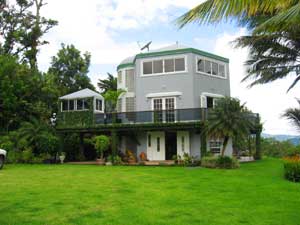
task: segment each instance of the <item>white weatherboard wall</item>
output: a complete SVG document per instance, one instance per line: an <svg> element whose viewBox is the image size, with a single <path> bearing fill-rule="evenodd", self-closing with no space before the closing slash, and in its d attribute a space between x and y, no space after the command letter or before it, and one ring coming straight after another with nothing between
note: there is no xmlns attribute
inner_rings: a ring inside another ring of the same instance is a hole
<svg viewBox="0 0 300 225"><path fill-rule="evenodd" d="M181 157L185 154L183 153L188 153L190 156L190 138L189 131L177 131L177 155L180 155Z"/></svg>

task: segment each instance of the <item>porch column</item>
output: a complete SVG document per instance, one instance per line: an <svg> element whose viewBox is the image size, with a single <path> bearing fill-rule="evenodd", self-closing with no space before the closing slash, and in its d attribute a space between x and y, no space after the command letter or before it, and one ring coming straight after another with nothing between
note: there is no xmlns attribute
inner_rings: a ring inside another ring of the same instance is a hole
<svg viewBox="0 0 300 225"><path fill-rule="evenodd" d="M200 147L201 154L201 158L207 154L207 137L206 133L202 130L200 134L200 138L201 148Z"/></svg>
<svg viewBox="0 0 300 225"><path fill-rule="evenodd" d="M117 131L114 129L112 129L111 132L111 140L112 154L113 158L112 156L112 163L114 163L114 159L116 155L117 151L117 147L118 139Z"/></svg>
<svg viewBox="0 0 300 225"><path fill-rule="evenodd" d="M256 133L256 148L255 159L257 160L261 159L261 140L262 124L260 122L260 117L258 114L257 118L256 131L255 135Z"/></svg>

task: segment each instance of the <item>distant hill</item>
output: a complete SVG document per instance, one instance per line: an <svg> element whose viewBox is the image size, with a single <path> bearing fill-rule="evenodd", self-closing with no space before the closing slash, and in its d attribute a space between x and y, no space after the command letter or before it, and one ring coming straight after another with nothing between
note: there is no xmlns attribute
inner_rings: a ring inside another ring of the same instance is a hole
<svg viewBox="0 0 300 225"><path fill-rule="evenodd" d="M282 141L289 141L293 144L295 145L299 145L300 143L300 136L290 135L284 135L278 134L280 135L274 135L270 134L262 133L262 137L267 138L274 138L275 140Z"/></svg>

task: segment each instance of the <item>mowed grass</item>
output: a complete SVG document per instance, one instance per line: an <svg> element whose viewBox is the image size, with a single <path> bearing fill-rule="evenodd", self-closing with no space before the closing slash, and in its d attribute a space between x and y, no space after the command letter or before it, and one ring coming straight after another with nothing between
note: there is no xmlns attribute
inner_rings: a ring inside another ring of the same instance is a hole
<svg viewBox="0 0 300 225"><path fill-rule="evenodd" d="M295 225L300 224L300 184L291 183L283 179L282 164L280 160L266 159L259 162L244 164L238 170L219 170L199 168L165 167L116 167L89 165L7 165L0 173L0 224L108 224L173 224L189 224L214 225L218 224L231 225L238 224Z"/></svg>

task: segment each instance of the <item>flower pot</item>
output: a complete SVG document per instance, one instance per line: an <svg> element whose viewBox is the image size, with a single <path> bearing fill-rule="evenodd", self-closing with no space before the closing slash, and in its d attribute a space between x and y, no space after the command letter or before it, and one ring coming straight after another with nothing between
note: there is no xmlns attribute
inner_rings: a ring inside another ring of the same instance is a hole
<svg viewBox="0 0 300 225"><path fill-rule="evenodd" d="M65 155L60 155L59 157L61 164L63 164L65 159Z"/></svg>
<svg viewBox="0 0 300 225"><path fill-rule="evenodd" d="M97 165L105 165L105 161L102 159L97 159L96 162Z"/></svg>

